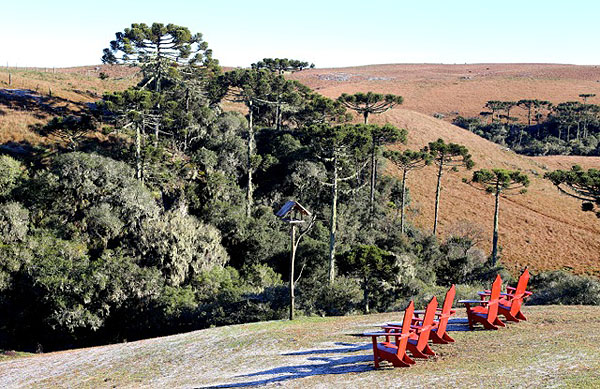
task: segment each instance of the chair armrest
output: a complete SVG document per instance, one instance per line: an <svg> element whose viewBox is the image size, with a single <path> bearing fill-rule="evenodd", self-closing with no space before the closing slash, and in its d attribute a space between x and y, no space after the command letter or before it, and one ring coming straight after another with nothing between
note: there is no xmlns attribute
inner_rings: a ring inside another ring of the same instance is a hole
<svg viewBox="0 0 600 389"><path fill-rule="evenodd" d="M467 304L488 304L489 302L490 301L472 300L459 300L458 303Z"/></svg>
<svg viewBox="0 0 600 389"><path fill-rule="evenodd" d="M374 338L381 336L385 336L387 337L391 336L397 338L404 338L409 336L410 334L393 333L379 332L371 332L369 333L363 333L362 336L370 336Z"/></svg>

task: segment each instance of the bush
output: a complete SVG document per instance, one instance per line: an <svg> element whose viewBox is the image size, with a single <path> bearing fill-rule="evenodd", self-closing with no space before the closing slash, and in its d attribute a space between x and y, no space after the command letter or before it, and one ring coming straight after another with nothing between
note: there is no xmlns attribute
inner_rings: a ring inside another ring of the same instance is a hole
<svg viewBox="0 0 600 389"><path fill-rule="evenodd" d="M531 290L535 293L529 298L528 303L534 305L548 305L552 304L567 305L600 305L600 280L592 277L576 275L563 271L554 271L550 272L541 273L536 276L532 277Z"/></svg>
<svg viewBox="0 0 600 389"><path fill-rule="evenodd" d="M0 199L9 196L14 189L18 187L26 175L25 169L20 162L6 155L0 155Z"/></svg>

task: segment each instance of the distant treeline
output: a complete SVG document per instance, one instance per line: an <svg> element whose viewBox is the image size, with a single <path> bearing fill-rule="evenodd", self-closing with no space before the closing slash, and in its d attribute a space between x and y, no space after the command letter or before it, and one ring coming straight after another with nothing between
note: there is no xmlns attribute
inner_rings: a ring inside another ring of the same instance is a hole
<svg viewBox="0 0 600 389"><path fill-rule="evenodd" d="M595 94L581 94L582 101L571 101L560 103L555 105L547 101L532 99L513 101L488 101L485 106L488 110L481 112L479 117L471 117L467 118L459 116L454 120L454 124L473 132L489 140L510 148L516 152L527 155L587 155L591 156L600 155L600 106L588 103L587 100L593 98ZM520 117L525 117L524 122L515 116L510 116L518 110L522 111Z"/></svg>

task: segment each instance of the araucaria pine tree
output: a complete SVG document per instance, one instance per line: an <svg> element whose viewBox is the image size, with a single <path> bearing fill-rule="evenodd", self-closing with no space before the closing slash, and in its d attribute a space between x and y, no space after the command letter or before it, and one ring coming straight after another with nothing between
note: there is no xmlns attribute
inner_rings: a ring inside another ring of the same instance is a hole
<svg viewBox="0 0 600 389"><path fill-rule="evenodd" d="M364 124L368 125L368 118L370 114L380 114L403 103L403 97L398 95L388 94L385 95L371 92L364 93L360 92L351 95L344 93L336 99L346 107L362 115L364 119ZM377 172L376 159L375 153L378 146L375 137L372 150L371 159L370 198L369 204L371 213L373 208L376 177ZM380 136L376 139L382 139Z"/></svg>
<svg viewBox="0 0 600 389"><path fill-rule="evenodd" d="M422 151L405 150L404 152L388 150L389 151L384 152L384 157L391 161L392 163L402 171L401 188L401 216L400 223L401 233L404 233L405 220L406 188L406 181L408 173L413 170L418 170L432 163L432 157L430 153Z"/></svg>
<svg viewBox="0 0 600 389"><path fill-rule="evenodd" d="M600 170L596 169L583 170L580 165L575 165L569 170L557 170L552 172L546 173L544 177L549 180L563 193L580 200L583 201L582 208L583 211L594 211L600 219Z"/></svg>
<svg viewBox="0 0 600 389"><path fill-rule="evenodd" d="M433 161L438 167L438 171L435 202L435 209L434 222L432 234L436 235L438 223L441 188L441 180L444 169L450 168L453 171L457 171L459 167L465 167L466 169L470 169L475 165L468 150L465 146L459 144L451 143L446 144L443 139L439 139L435 142L430 142L429 145L421 150L431 154Z"/></svg>
<svg viewBox="0 0 600 389"><path fill-rule="evenodd" d="M327 171L327 182L322 183L331 188L331 207L329 257L329 282L333 283L335 276L335 267L337 224L337 210L339 187L341 183L355 178L364 168L368 162L368 147L371 141L370 134L365 125L346 125L331 126L325 124L321 125L314 125L306 129L306 134L310 137L312 150L317 158L324 164Z"/></svg>
<svg viewBox="0 0 600 389"><path fill-rule="evenodd" d="M494 216L493 237L492 264L495 265L497 261L498 251L498 238L499 203L501 195L517 194L521 194L525 192L525 187L529 186L529 179L527 175L516 170L494 169L490 170L486 169L482 169L474 172L471 183L474 184L495 195L495 207Z"/></svg>

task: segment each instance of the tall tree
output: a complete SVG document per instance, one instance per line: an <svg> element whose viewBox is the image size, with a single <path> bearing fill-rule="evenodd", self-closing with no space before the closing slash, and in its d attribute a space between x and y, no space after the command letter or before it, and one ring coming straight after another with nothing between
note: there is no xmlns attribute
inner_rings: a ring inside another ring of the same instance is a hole
<svg viewBox="0 0 600 389"><path fill-rule="evenodd" d="M219 77L217 82L221 84L222 90L227 91L232 95L232 100L244 103L248 110L247 162L247 179L246 202L246 216L251 217L254 199L253 173L260 162L260 156L257 156L255 152L256 147L254 123L254 119L257 103L265 101L260 97L268 95L270 91L272 75L267 71L263 70L245 69L239 69L226 73Z"/></svg>
<svg viewBox="0 0 600 389"><path fill-rule="evenodd" d="M491 100L486 102L485 107L491 110L491 121L493 124L494 120L494 117L495 113L502 110L503 108L503 102L501 101L495 100Z"/></svg>
<svg viewBox="0 0 600 389"><path fill-rule="evenodd" d="M401 221L400 223L401 233L404 233L405 220L406 188L406 182L408 173L413 170L417 170L431 164L432 160L432 157L430 153L422 151L405 150L404 152L388 150L389 151L384 152L384 157L388 159L397 167L402 171L401 196Z"/></svg>
<svg viewBox="0 0 600 389"><path fill-rule="evenodd" d="M569 170L557 170L545 174L544 177L552 182L562 193L583 201L582 208L583 211L595 211L597 216L600 218L600 170L596 169L583 170L580 165L575 165Z"/></svg>
<svg viewBox="0 0 600 389"><path fill-rule="evenodd" d="M110 47L103 50L102 63L117 64L127 64L141 67L143 78L139 86L160 93L166 84L173 85L180 76L178 67L193 66L218 67L218 62L212 59L212 51L208 49L208 45L203 39L201 33L192 34L188 28L172 24L165 25L161 23L153 23L150 27L144 23L133 23L130 28L125 28L123 32L116 32L116 39L110 42ZM155 127L155 145L157 145L160 131L158 122Z"/></svg>
<svg viewBox="0 0 600 389"><path fill-rule="evenodd" d="M380 114L403 103L403 97L401 96L390 94L383 95L378 93L369 92L365 93L359 92L352 95L344 93L337 99L348 108L362 115L364 119L364 124L368 124L368 118L370 114Z"/></svg>
<svg viewBox="0 0 600 389"><path fill-rule="evenodd" d="M252 64L251 67L258 70L262 69L266 69L275 73L281 76L287 72L291 72L300 71L307 68L312 68L316 65L303 61L285 58L264 58L263 60ZM276 89L276 108L275 119L276 129L280 130L282 122L282 101L283 87ZM281 82L282 86L287 84Z"/></svg>
<svg viewBox="0 0 600 389"><path fill-rule="evenodd" d="M363 291L363 302L364 312L368 314L370 310L370 298L373 290L379 286L382 281L393 281L396 277L399 269L397 257L392 252L385 251L376 246L368 245L358 245L341 257L340 269L345 273L355 275L361 279L361 284Z"/></svg>
<svg viewBox="0 0 600 389"><path fill-rule="evenodd" d="M439 139L435 142L430 142L429 145L422 149L423 152L431 153L434 162L438 167L438 171L435 204L435 210L433 230L432 234L436 235L438 223L440 197L441 191L441 179L445 168L449 168L454 171L457 171L459 167L463 167L470 169L475 165L468 150L465 146L459 144L451 143L446 144L443 139Z"/></svg>
<svg viewBox="0 0 600 389"><path fill-rule="evenodd" d="M157 108L160 104L161 98L161 94L145 90L136 90L131 88L124 91L104 94L102 101L98 105L99 109L104 109L110 113L109 118L105 121L112 122L117 128L124 129L132 128L135 132L135 164L136 178L141 181L145 180L144 169L144 159L142 155L142 148L145 142L147 128L155 127L160 120L160 115Z"/></svg>
<svg viewBox="0 0 600 389"><path fill-rule="evenodd" d="M383 126L367 125L371 135L371 160L370 164L372 167L370 181L370 196L369 200L370 208L370 215L373 216L375 194L377 175L378 155L382 146L388 144L399 142L406 143L407 137L407 131L404 129L399 129L392 125L388 124Z"/></svg>
<svg viewBox="0 0 600 389"><path fill-rule="evenodd" d="M312 149L318 159L324 163L328 173L327 182L322 183L331 188L331 210L330 227L329 262L329 282L333 282L335 278L335 266L337 223L337 207L340 184L354 179L364 168L368 162L368 149L371 142L370 134L365 125L353 125L346 124L337 126L321 125L313 125L305 131L310 140Z"/></svg>
<svg viewBox="0 0 600 389"><path fill-rule="evenodd" d="M586 103L587 105L587 100L588 98L592 98L596 96L596 94L590 93L585 93L577 95L582 98L585 105Z"/></svg>
<svg viewBox="0 0 600 389"><path fill-rule="evenodd" d="M344 93L336 99L346 107L362 115L364 119L364 124L367 125L369 115L374 114L380 114L403 103L403 97L398 95L388 94L385 95L371 92L364 93L360 92L351 95ZM374 196L376 176L376 160L375 155L377 146L374 141L371 162L370 199L369 205L371 212L374 206Z"/></svg>
<svg viewBox="0 0 600 389"><path fill-rule="evenodd" d="M497 261L498 249L498 230L499 210L500 196L503 195L505 196L512 193L524 193L525 189L529 184L529 179L527 175L516 170L494 169L490 170L482 169L474 172L472 180L472 183L495 195L495 205L494 216L493 237L492 264L495 265Z"/></svg>
<svg viewBox="0 0 600 389"><path fill-rule="evenodd" d="M212 51L208 49L208 45L203 39L201 33L192 34L188 28L172 24L165 25L161 23L153 23L150 27L144 23L133 23L130 28L125 28L123 32L116 32L116 39L110 42L110 47L103 50L102 63L115 64L119 63L140 66L144 75L143 87L147 87L154 91L160 92L163 82L171 79L177 66L188 65L196 65L213 66L217 63L212 58Z"/></svg>

